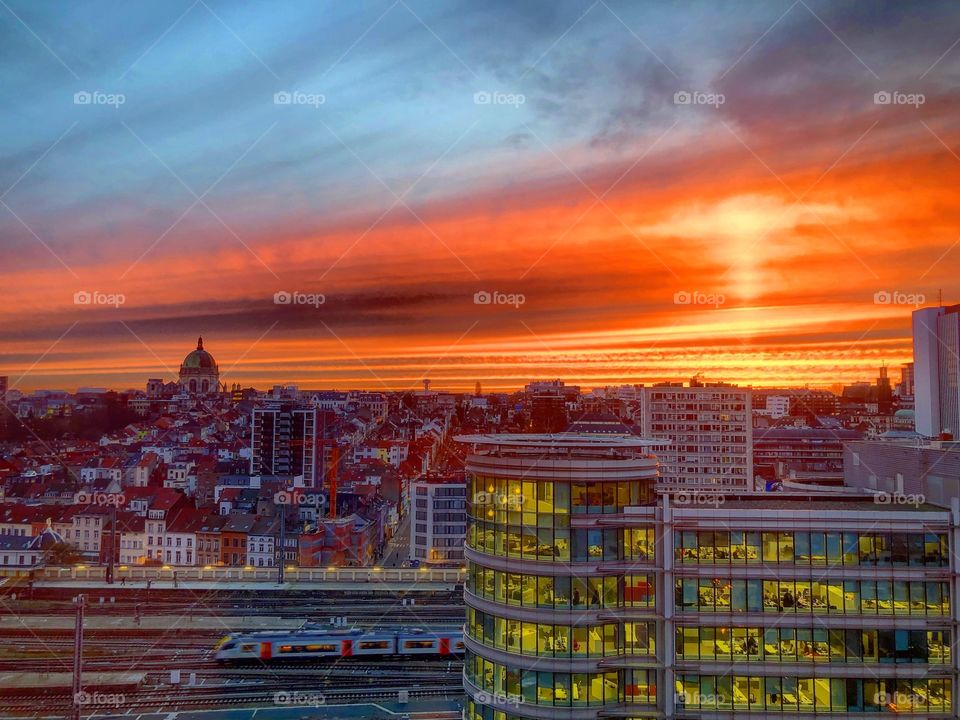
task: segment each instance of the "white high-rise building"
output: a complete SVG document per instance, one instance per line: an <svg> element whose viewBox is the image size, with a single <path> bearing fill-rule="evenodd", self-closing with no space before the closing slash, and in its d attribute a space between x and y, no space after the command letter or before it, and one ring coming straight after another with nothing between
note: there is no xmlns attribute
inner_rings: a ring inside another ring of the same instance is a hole
<svg viewBox="0 0 960 720"><path fill-rule="evenodd" d="M669 444L657 452L660 462L660 483L680 488L730 488L753 489L753 440L750 390L724 385L693 386L659 385L643 388L641 408L641 435L646 438L670 440Z"/></svg>
<svg viewBox="0 0 960 720"><path fill-rule="evenodd" d="M960 337L960 304L946 307L924 308L913 312L912 325L914 360L914 385L916 424L916 432L929 437L936 437L949 432L956 437L960 429Z"/></svg>

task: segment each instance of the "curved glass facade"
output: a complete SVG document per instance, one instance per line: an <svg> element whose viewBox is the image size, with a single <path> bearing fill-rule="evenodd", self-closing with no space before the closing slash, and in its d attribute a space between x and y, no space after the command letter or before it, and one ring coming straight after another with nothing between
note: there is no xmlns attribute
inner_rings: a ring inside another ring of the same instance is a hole
<svg viewBox="0 0 960 720"><path fill-rule="evenodd" d="M485 659L468 651L464 661L466 679L486 693L486 698L494 705L522 704L543 705L554 707L594 707L620 704L626 702L656 704L656 692L653 680L656 671L638 670L625 670L588 673L548 672L503 664Z"/></svg>
<svg viewBox="0 0 960 720"><path fill-rule="evenodd" d="M945 582L915 581L811 581L704 578L677 579L675 587L676 607L679 612L748 612L843 615L923 615L946 616L950 614L950 584Z"/></svg>
<svg viewBox="0 0 960 720"><path fill-rule="evenodd" d="M949 567L948 537L943 533L815 532L803 531L770 532L706 531L690 531L674 532L675 557L679 564L773 564L786 563L798 566Z"/></svg>
<svg viewBox="0 0 960 720"><path fill-rule="evenodd" d="M465 675L469 720L567 719L677 717L735 720L753 713L783 716L908 714L916 719L953 716L958 678L954 610L958 555L951 546L960 524L947 509L885 506L863 497L820 493L710 497L710 502L675 501L669 488L653 498L656 470L642 441L624 437L469 436L474 446L466 464L469 483L465 595L467 605Z"/></svg>
<svg viewBox="0 0 960 720"><path fill-rule="evenodd" d="M480 703L476 702L472 699L468 699L465 709L466 711L465 716L466 720L525 720L524 716L518 715L507 710L499 709L488 704ZM656 720L652 717L631 716L622 718L622 720Z"/></svg>
<svg viewBox="0 0 960 720"><path fill-rule="evenodd" d="M655 577L650 574L629 574L621 576L593 577L578 577L528 574L499 571L470 561L465 585L468 592L487 600L516 607L555 609L587 609L627 607L636 608L655 608Z"/></svg>
<svg viewBox="0 0 960 720"><path fill-rule="evenodd" d="M630 658L655 665L657 627L654 620L599 618L598 613L624 610L655 611L657 579L652 571L656 559L657 531L653 525L628 527L622 519L626 510L655 501L656 464L644 440L619 438L546 438L543 446L531 447L533 435L507 440L507 448L492 440L468 458L467 605L466 636L491 653L467 652L464 677L482 691L472 696L473 717L500 719L525 716L525 708L559 707L588 709L635 703L656 705L657 670L602 667L611 658ZM600 563L621 563L629 568L600 570ZM570 660L570 672L560 671L557 660ZM503 664L501 653L516 657L516 663ZM545 658L551 659L550 669L535 666Z"/></svg>
<svg viewBox="0 0 960 720"><path fill-rule="evenodd" d="M952 708L952 681L940 679L870 680L829 678L752 676L738 674L728 676L706 675L679 675L677 681L678 706L686 709L797 712L829 712L949 713Z"/></svg>
<svg viewBox="0 0 960 720"><path fill-rule="evenodd" d="M597 625L577 625L530 622L505 618L468 608L466 630L469 637L486 646L525 656L575 658L598 658L630 654L652 655L655 651L655 623L649 622L608 623Z"/></svg>
<svg viewBox="0 0 960 720"><path fill-rule="evenodd" d="M845 629L774 627L684 627L676 628L676 660L732 661L737 660L801 663L882 663L945 664L951 661L949 630L909 630Z"/></svg>

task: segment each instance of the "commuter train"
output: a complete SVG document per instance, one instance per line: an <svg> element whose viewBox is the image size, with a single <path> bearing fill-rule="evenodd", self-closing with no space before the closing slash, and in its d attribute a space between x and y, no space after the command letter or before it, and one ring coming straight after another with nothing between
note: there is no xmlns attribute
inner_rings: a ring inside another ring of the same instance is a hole
<svg viewBox="0 0 960 720"><path fill-rule="evenodd" d="M421 628L386 628L367 630L358 628L346 629L301 629L297 631L234 633L221 639L214 648L213 658L219 662L231 662L285 660L302 660L371 656L425 656L444 657L463 654L464 648L462 628L435 630L425 630Z"/></svg>

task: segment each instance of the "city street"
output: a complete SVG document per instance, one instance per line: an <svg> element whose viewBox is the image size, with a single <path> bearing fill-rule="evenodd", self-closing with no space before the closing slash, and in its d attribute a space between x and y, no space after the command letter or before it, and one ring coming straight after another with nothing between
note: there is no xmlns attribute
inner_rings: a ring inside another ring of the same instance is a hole
<svg viewBox="0 0 960 720"><path fill-rule="evenodd" d="M410 513L408 512L399 523L396 533L387 546L382 563L383 567L400 567L402 563L409 560L410 544Z"/></svg>

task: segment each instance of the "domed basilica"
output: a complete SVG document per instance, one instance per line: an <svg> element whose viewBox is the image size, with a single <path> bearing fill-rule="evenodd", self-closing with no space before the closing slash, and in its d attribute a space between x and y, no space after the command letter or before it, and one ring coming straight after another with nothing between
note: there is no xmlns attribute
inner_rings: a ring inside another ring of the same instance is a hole
<svg viewBox="0 0 960 720"><path fill-rule="evenodd" d="M203 348L203 341L201 336L197 344L197 348L188 354L184 359L180 367L179 376L179 383L180 389L193 395L201 395L219 392L221 388L219 382L219 368L213 356Z"/></svg>

